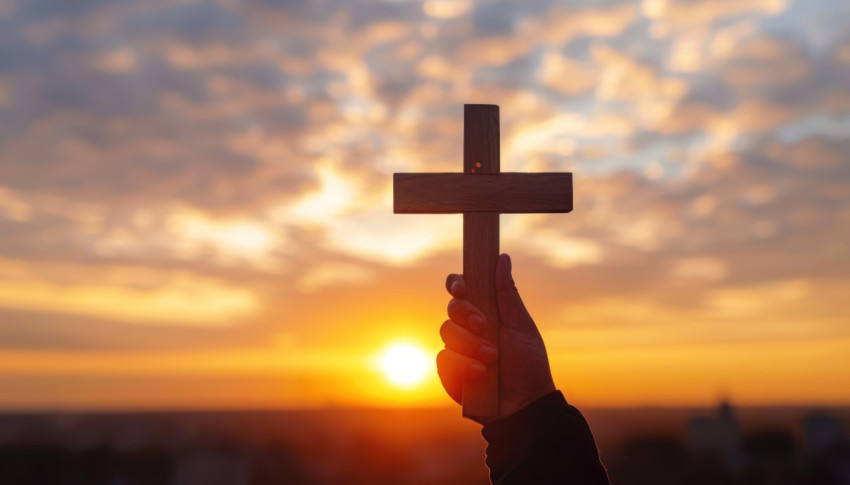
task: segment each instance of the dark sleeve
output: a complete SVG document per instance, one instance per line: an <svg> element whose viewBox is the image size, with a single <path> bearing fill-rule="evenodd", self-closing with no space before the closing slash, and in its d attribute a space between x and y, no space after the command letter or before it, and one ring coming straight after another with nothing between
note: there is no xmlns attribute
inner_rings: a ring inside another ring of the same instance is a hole
<svg viewBox="0 0 850 485"><path fill-rule="evenodd" d="M486 462L490 470L491 481L497 485L530 484L608 485L609 481L604 467L600 461L594 440L585 419L577 409L568 404L560 391L555 391L541 398L517 412L484 426L482 433L488 444Z"/></svg>

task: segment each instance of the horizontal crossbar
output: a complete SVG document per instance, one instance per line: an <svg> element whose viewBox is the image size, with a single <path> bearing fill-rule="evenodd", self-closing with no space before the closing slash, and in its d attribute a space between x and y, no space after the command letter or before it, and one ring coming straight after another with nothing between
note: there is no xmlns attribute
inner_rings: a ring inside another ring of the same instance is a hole
<svg viewBox="0 0 850 485"><path fill-rule="evenodd" d="M394 173L394 213L452 213L475 212L524 213L562 213L572 211L572 173L509 173L487 174L437 173Z"/></svg>

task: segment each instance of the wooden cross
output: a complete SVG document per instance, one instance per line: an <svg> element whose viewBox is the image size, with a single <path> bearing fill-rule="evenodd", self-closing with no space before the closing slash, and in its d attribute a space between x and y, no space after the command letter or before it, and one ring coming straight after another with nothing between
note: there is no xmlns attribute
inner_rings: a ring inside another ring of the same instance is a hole
<svg viewBox="0 0 850 485"><path fill-rule="evenodd" d="M394 173L394 213L463 213L463 273L466 285L466 298L483 312L488 322L488 332L484 337L498 349L499 345L499 318L496 298L495 273L499 250L499 213L547 213L570 212L572 208L572 173L500 173L499 107L495 105L464 105L464 132L463 173ZM499 416L499 370L491 365L486 379L464 381L462 396L463 415L470 417Z"/></svg>

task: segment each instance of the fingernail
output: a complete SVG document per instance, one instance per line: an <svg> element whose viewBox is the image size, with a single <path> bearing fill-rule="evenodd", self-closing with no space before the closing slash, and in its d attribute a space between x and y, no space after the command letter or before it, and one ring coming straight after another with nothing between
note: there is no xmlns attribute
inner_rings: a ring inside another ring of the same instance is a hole
<svg viewBox="0 0 850 485"><path fill-rule="evenodd" d="M482 364L476 363L472 363L469 367L469 377L473 378L477 378L482 376L486 373L486 369Z"/></svg>
<svg viewBox="0 0 850 485"><path fill-rule="evenodd" d="M459 283L460 282L456 281L452 283L450 287L450 293L455 294L457 291L459 284Z"/></svg>
<svg viewBox="0 0 850 485"><path fill-rule="evenodd" d="M486 363L495 363L498 359L498 352L493 346L488 344L485 344L480 347L479 352L479 356L482 361Z"/></svg>
<svg viewBox="0 0 850 485"><path fill-rule="evenodd" d="M468 318L468 322L471 328L476 331L480 329L484 322L483 318L477 314L473 314Z"/></svg>

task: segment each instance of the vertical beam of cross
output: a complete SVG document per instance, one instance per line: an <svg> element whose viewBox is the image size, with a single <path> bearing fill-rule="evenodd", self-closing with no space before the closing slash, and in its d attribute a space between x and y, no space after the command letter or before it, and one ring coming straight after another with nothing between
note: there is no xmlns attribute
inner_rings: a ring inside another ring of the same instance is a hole
<svg viewBox="0 0 850 485"><path fill-rule="evenodd" d="M496 299L495 272L499 251L499 212L463 212L463 272L466 285L466 299L482 311L487 321L485 339L493 344L494 348L499 348L499 317ZM463 158L464 174L483 176L500 173L500 126L498 105L464 105L464 145ZM486 378L464 381L462 396L464 416L499 416L499 366L490 365Z"/></svg>

